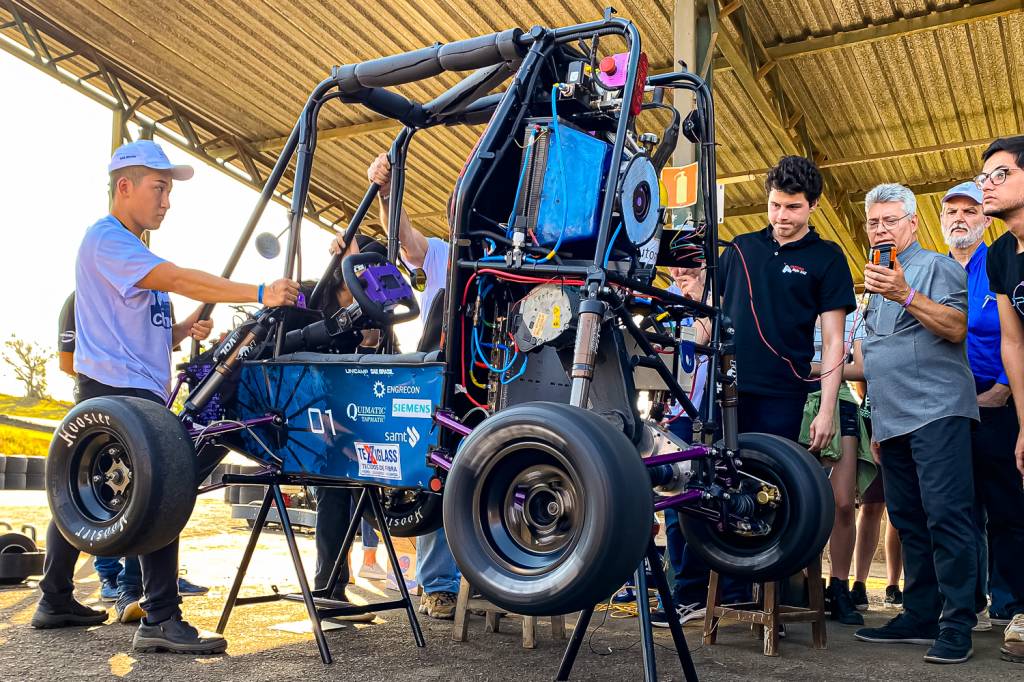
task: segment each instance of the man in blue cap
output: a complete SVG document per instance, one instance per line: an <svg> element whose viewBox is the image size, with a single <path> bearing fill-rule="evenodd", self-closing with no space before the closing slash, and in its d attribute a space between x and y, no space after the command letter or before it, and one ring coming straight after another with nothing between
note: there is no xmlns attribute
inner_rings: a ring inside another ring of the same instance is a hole
<svg viewBox="0 0 1024 682"><path fill-rule="evenodd" d="M981 421L971 432L976 495L979 511L979 529L988 542L987 562L979 563L979 626L975 629L990 629L992 624L1007 624L1015 613L1024 613L1024 573L1019 570L1024 554L1024 486L1016 469L1014 448L1019 430L1012 400L1009 381L1000 356L1001 334L996 293L992 292L986 266L989 252L982 236L993 220L984 214L982 190L972 181L954 186L943 198L940 218L943 236L953 257L965 268L968 279L968 314L967 355L976 386ZM985 615L987 575L993 597L991 620Z"/></svg>
<svg viewBox="0 0 1024 682"><path fill-rule="evenodd" d="M200 322L198 310L179 324L171 320L169 292L173 292L204 303L262 303L268 306L295 305L299 284L284 278L267 285L242 284L193 269L182 268L154 255L142 240L143 232L158 229L170 207L169 195L174 182L191 179L193 168L173 165L158 145L146 139L117 148L108 167L110 178L111 212L85 231L76 260L76 290L75 323L77 334L74 356L78 402L101 396L133 396L165 404L170 393L171 349L187 337L205 338L211 331L210 322ZM133 641L134 650L200 654L220 653L227 647L222 636L199 631L182 619L178 589L178 541L140 558L144 599L139 603L145 615ZM52 522L47 531L47 551L40 588L42 595L31 623L36 628L94 625L106 621L107 612L86 607L74 599L73 575L79 554Z"/></svg>

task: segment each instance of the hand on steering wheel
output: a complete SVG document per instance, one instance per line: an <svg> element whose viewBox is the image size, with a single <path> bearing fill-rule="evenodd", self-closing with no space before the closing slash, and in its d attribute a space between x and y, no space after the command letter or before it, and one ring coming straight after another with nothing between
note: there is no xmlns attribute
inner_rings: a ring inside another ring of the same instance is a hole
<svg viewBox="0 0 1024 682"><path fill-rule="evenodd" d="M394 264L388 261L382 254L369 252L351 255L342 260L342 271L345 283L364 315L383 329L419 316L419 307L411 287ZM399 306L407 308L406 312L394 312ZM363 270L357 274L355 270L356 266L363 266Z"/></svg>

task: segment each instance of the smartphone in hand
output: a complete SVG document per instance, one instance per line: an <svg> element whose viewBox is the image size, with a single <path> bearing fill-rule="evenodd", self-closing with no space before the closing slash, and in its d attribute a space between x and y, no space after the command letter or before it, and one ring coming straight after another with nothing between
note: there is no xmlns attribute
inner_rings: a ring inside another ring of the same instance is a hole
<svg viewBox="0 0 1024 682"><path fill-rule="evenodd" d="M875 246L871 247L869 254L869 262L873 264L892 269L894 268L894 260L893 253L894 249L892 244L880 244Z"/></svg>

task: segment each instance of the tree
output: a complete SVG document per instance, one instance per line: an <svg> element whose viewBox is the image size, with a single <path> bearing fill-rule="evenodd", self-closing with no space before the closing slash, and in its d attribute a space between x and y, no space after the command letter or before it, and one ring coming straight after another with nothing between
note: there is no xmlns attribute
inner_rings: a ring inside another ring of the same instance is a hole
<svg viewBox="0 0 1024 682"><path fill-rule="evenodd" d="M2 356L3 361L13 369L16 378L25 385L26 397L38 400L47 397L46 364L57 354L33 343L26 342L12 334L10 339L6 341L4 345L6 349Z"/></svg>

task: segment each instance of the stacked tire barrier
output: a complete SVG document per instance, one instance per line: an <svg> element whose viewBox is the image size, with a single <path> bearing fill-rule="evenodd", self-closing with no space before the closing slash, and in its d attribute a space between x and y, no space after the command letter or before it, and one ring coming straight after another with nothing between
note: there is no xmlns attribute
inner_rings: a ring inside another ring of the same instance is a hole
<svg viewBox="0 0 1024 682"><path fill-rule="evenodd" d="M27 474L28 458L24 455L6 455L5 478L5 490L25 490L27 482Z"/></svg>
<svg viewBox="0 0 1024 682"><path fill-rule="evenodd" d="M20 455L0 455L0 490L43 490L45 486L45 457Z"/></svg>

